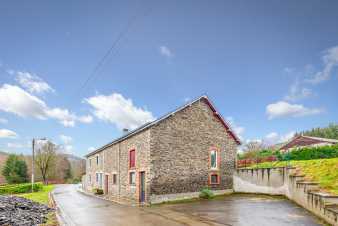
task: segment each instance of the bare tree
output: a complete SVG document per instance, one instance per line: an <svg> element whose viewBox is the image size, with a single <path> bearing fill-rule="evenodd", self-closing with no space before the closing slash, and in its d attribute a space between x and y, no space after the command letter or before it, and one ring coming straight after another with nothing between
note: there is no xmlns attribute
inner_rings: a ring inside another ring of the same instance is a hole
<svg viewBox="0 0 338 226"><path fill-rule="evenodd" d="M40 171L44 184L47 184L47 179L49 170L52 168L55 163L56 159L56 155L57 146L51 142L49 141L47 141L40 145L40 146L36 151L35 163Z"/></svg>

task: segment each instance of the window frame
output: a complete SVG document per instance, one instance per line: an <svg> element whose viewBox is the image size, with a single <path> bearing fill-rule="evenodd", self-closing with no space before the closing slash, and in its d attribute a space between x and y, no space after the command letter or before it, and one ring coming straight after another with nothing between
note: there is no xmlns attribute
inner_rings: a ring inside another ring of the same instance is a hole
<svg viewBox="0 0 338 226"><path fill-rule="evenodd" d="M209 154L209 168L212 170L219 170L220 168L220 152L218 148L212 147L211 149L210 147ZM212 155L213 151L216 155L215 163L217 165L214 167L212 167Z"/></svg>
<svg viewBox="0 0 338 226"><path fill-rule="evenodd" d="M136 172L134 171L130 171L128 175L129 183L130 186L135 186L136 184ZM134 176L134 181L132 181L132 175L131 177L132 173Z"/></svg>
<svg viewBox="0 0 338 226"><path fill-rule="evenodd" d="M96 164L98 167L99 163L99 155L97 155L96 158Z"/></svg>
<svg viewBox="0 0 338 226"><path fill-rule="evenodd" d="M136 151L135 149L131 149L130 151L129 149L128 161L129 159L129 169L135 169L136 167ZM132 152L134 156L133 157L133 161L132 163L131 159L132 161L131 156ZM133 162L133 166L132 164Z"/></svg>
<svg viewBox="0 0 338 226"><path fill-rule="evenodd" d="M220 183L221 177L220 179L220 174L216 172L212 172L214 173L210 173L209 176L209 185L219 185ZM213 176L216 176L217 180L217 182L213 182L212 179Z"/></svg>

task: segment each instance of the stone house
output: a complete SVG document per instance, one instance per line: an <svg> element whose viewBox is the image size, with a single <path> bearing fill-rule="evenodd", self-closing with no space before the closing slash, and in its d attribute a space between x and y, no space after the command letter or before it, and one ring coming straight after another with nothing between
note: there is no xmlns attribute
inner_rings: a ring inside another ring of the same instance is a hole
<svg viewBox="0 0 338 226"><path fill-rule="evenodd" d="M235 168L237 147L240 141L228 124L217 111L207 96L202 96L160 118L144 125L132 131L96 150L86 155L86 174L83 182L84 189L90 192L94 188L102 188L105 194L109 199L139 203L156 203L176 199L196 197L202 188L209 187L218 194L231 192L233 185L233 175Z"/></svg>

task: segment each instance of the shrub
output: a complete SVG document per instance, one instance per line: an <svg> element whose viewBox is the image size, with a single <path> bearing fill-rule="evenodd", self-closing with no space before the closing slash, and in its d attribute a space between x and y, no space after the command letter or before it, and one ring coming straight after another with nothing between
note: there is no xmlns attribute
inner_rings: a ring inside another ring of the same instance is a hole
<svg viewBox="0 0 338 226"><path fill-rule="evenodd" d="M338 156L338 145L334 145L334 146L311 147L306 147L295 150L288 152L282 153L280 158L279 159L284 161L289 160L307 160L314 159L333 158L337 158Z"/></svg>
<svg viewBox="0 0 338 226"><path fill-rule="evenodd" d="M27 166L24 160L20 159L17 155L13 154L11 154L7 159L3 168L2 171L3 176L6 178L7 183L11 184L20 183L26 182L28 177L27 174Z"/></svg>
<svg viewBox="0 0 338 226"><path fill-rule="evenodd" d="M7 194L13 194L26 193L31 192L32 187L31 183L25 183L21 184L11 184L0 186L0 195ZM33 188L34 191L38 191L42 190L43 186L42 183L35 183L33 187Z"/></svg>
<svg viewBox="0 0 338 226"><path fill-rule="evenodd" d="M104 194L103 189L98 188L94 188L93 191L93 193L97 195L101 195Z"/></svg>
<svg viewBox="0 0 338 226"><path fill-rule="evenodd" d="M205 199L211 199L215 196L213 192L208 188L203 188L200 192L199 197Z"/></svg>

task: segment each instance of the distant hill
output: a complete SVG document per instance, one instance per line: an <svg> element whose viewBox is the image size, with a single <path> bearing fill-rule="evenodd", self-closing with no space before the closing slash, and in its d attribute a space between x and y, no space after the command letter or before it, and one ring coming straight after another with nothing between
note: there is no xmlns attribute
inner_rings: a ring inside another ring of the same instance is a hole
<svg viewBox="0 0 338 226"><path fill-rule="evenodd" d="M1 184L5 183L5 179L2 175L2 168L5 164L6 160L8 156L8 153L1 151L0 152L0 184Z"/></svg>
<svg viewBox="0 0 338 226"><path fill-rule="evenodd" d="M70 154L63 154L69 161L70 162L73 173L73 177L75 178L79 178L79 180L84 173L85 175L85 167L86 163L85 159L78 156L77 156Z"/></svg>

